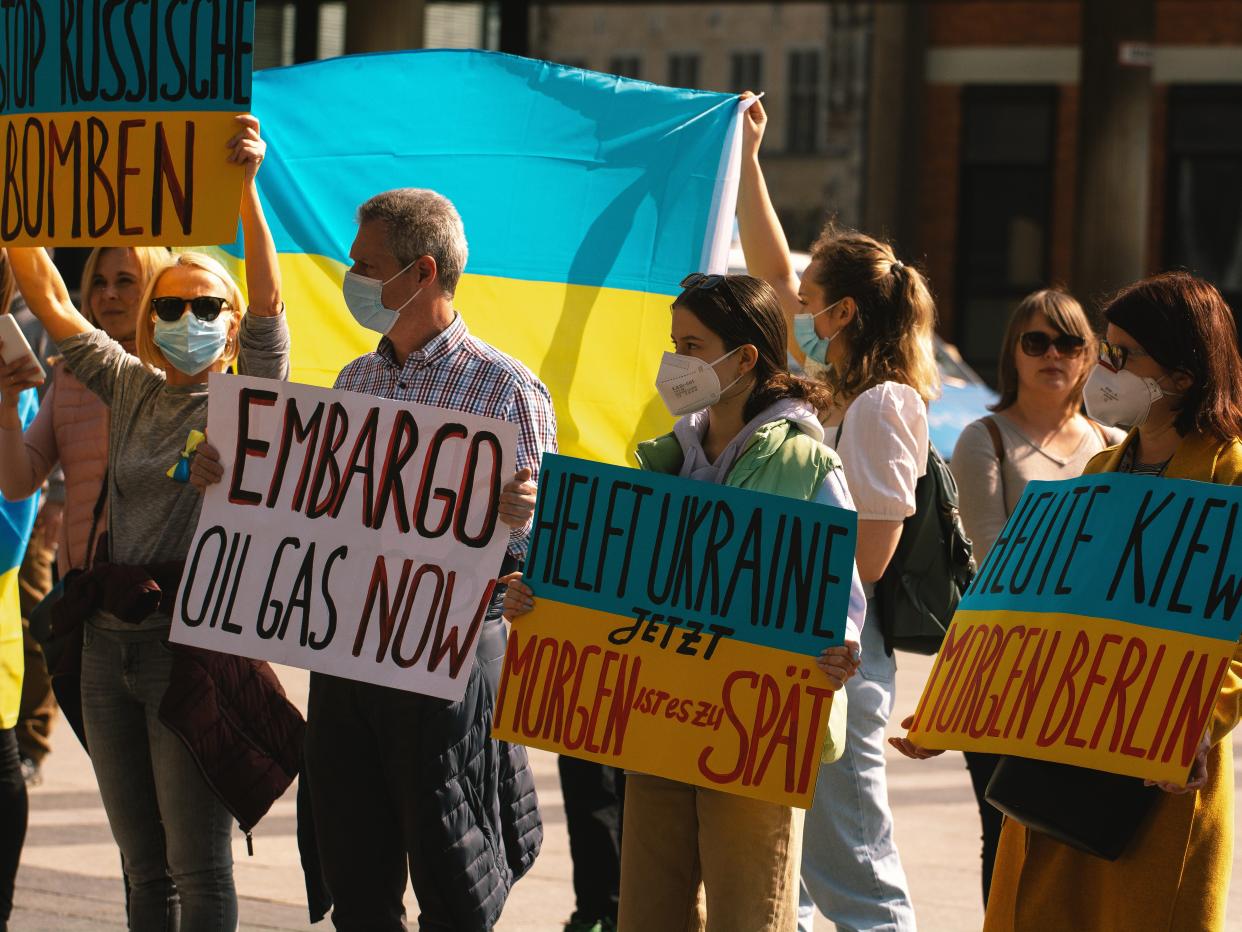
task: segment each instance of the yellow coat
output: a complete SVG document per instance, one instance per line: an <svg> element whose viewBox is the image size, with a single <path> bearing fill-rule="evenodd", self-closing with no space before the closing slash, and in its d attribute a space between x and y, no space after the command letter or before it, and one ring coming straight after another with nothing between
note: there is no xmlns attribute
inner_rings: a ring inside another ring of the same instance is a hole
<svg viewBox="0 0 1242 932"><path fill-rule="evenodd" d="M1214 745L1210 753L1208 783L1199 793L1182 795L1162 794L1130 848L1114 863L1078 851L1006 819L1003 826L985 920L984 932L1191 932L1223 929L1232 861L1233 790L1234 776L1231 732L1242 716L1242 641L1218 695L1211 728ZM1166 469L1165 476L1242 486L1242 442L1195 434L1186 437ZM1101 452L1088 463L1085 473L1114 472L1133 434L1119 446Z"/></svg>

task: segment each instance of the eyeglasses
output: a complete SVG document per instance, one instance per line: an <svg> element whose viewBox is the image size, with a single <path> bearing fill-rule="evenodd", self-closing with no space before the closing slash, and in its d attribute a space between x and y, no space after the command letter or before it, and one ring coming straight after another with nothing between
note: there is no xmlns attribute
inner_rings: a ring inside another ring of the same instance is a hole
<svg viewBox="0 0 1242 932"><path fill-rule="evenodd" d="M1029 356L1038 357L1045 355L1050 347L1054 347L1060 356L1070 358L1078 356L1086 346L1086 341L1081 337L1063 333L1053 337L1043 331L1028 331L1020 335L1019 344L1024 353Z"/></svg>
<svg viewBox="0 0 1242 932"><path fill-rule="evenodd" d="M1106 364L1115 371L1121 371L1129 358L1135 358L1150 357L1150 354L1140 349L1132 349L1101 339L1099 357L1101 362Z"/></svg>
<svg viewBox="0 0 1242 932"><path fill-rule="evenodd" d="M697 288L707 290L713 289L725 281L725 276L720 274L712 274L696 272L688 275L680 281L680 287L686 290Z"/></svg>
<svg viewBox="0 0 1242 932"><path fill-rule="evenodd" d="M226 298L215 296L201 296L190 298L170 296L152 298L152 307L159 318L167 322L175 322L181 318L187 304L195 317L202 321L214 321L224 308L230 306Z"/></svg>

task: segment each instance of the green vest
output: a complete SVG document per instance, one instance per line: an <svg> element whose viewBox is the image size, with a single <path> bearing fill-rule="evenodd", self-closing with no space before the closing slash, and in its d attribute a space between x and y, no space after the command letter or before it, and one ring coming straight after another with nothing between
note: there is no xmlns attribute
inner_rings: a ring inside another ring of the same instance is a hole
<svg viewBox="0 0 1242 932"><path fill-rule="evenodd" d="M835 452L801 431L795 423L783 418L764 425L756 430L725 477L724 484L809 501L813 500L827 476L842 465ZM640 443L635 454L641 469L677 475L685 459L680 444L673 433ZM846 692L834 693L824 745L821 750L821 763L835 763L842 756L846 739L848 706Z"/></svg>
<svg viewBox="0 0 1242 932"><path fill-rule="evenodd" d="M781 418L764 425L755 431L725 477L724 485L771 493L806 501L813 500L827 476L842 465L835 452L801 431L794 422ZM680 444L672 432L660 437L640 443L635 452L641 469L676 475L680 472L684 459Z"/></svg>

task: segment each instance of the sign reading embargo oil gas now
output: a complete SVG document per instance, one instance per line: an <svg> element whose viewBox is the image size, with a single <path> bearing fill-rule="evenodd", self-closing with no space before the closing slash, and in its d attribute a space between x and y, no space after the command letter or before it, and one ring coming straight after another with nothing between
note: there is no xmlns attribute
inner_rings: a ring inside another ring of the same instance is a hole
<svg viewBox="0 0 1242 932"><path fill-rule="evenodd" d="M208 433L228 464L224 479L207 490L175 605L171 641L453 700L461 699L468 681L479 636L511 534L497 514L502 485L512 474L517 430L511 423L441 408L266 379L211 374Z"/></svg>
<svg viewBox="0 0 1242 932"><path fill-rule="evenodd" d="M561 456L544 456L526 580L536 593L536 609L515 622L511 631L494 715L494 734L503 739L753 797L803 807L811 804L833 694L813 659L824 647L842 643L853 568L856 516L853 511Z"/></svg>
<svg viewBox="0 0 1242 932"><path fill-rule="evenodd" d="M234 115L249 109L254 0L25 0L0 4L0 34L6 54L0 65L0 132L4 155L0 168L0 242L19 245L122 244L219 244L235 237L242 169L225 161L227 140L237 131Z"/></svg>
<svg viewBox="0 0 1242 932"><path fill-rule="evenodd" d="M1030 483L960 606L919 702L909 737L930 748L989 751L1062 762L1151 779L1185 781L1242 631L1242 489L1189 481L1108 474L1063 481Z"/></svg>

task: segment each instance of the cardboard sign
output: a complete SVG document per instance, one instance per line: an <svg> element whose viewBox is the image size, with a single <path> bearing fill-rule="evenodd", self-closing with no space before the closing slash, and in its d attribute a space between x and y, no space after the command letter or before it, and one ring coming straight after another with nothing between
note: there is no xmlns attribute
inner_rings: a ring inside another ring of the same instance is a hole
<svg viewBox="0 0 1242 932"><path fill-rule="evenodd" d="M1031 482L960 605L917 708L909 738L924 747L994 752L1061 762L1156 780L1184 783L1242 629L1242 489L1190 481L1107 474L1057 482Z"/></svg>
<svg viewBox="0 0 1242 932"><path fill-rule="evenodd" d="M176 604L172 641L454 700L464 693L480 629L511 534L496 516L501 487L513 475L516 428L509 423L450 410L264 379L214 374L210 378L209 436L227 465L224 479L207 491Z"/></svg>
<svg viewBox="0 0 1242 932"><path fill-rule="evenodd" d="M855 512L771 495L548 454L542 464L533 536L524 578L537 597L535 610L517 621L511 630L494 716L494 735L503 739L774 802L808 808L811 802L833 694L813 660L824 648L842 643L852 576L857 521Z"/></svg>
<svg viewBox="0 0 1242 932"><path fill-rule="evenodd" d="M242 168L225 162L227 140L238 130L233 116L249 109L254 0L110 0L23 0L0 5L0 29L6 55L0 66L0 133L4 137L0 187L0 242L17 245L66 245L217 244L231 241L236 235Z"/></svg>

